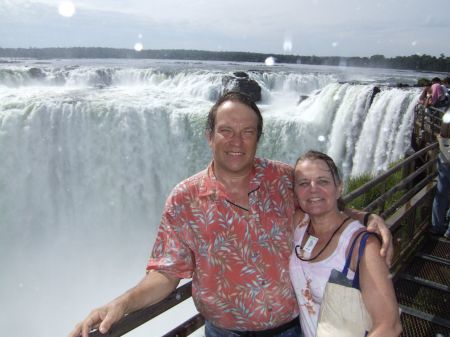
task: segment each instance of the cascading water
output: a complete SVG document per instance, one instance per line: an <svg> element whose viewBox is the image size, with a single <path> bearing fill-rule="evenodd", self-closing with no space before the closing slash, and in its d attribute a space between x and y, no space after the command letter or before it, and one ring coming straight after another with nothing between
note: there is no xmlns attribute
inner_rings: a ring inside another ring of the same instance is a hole
<svg viewBox="0 0 450 337"><path fill-rule="evenodd" d="M245 70L262 88L261 108L264 119L264 134L259 146L258 155L293 163L302 152L312 148L328 152L338 162L346 176L385 169L387 164L402 157L409 146L413 109L418 91L384 87L369 106L373 84L340 83L342 70L290 68L262 68L210 63L195 67L190 63L152 63L150 67L121 63L109 66L94 64L59 64L49 62L42 64L0 64L0 254L3 271L0 277L0 301L5 307L0 323L4 335L42 337L64 335L91 308L107 301L135 283L143 274L147 257L155 235L165 198L175 183L203 168L210 160L210 154L204 135L205 114L222 90L222 77L235 70ZM302 94L310 97L300 102ZM161 331L170 330L172 322Z"/></svg>

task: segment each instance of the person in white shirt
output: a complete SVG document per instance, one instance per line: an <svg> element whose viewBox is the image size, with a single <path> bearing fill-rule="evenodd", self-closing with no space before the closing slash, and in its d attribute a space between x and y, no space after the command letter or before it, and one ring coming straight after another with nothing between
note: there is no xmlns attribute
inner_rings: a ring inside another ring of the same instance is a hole
<svg viewBox="0 0 450 337"><path fill-rule="evenodd" d="M356 220L352 219L342 212L344 208L340 198L343 188L342 182L335 164L331 158L325 154L315 151L309 151L298 159L295 168L295 194L304 213L300 213L296 220L298 224L294 234L294 249L290 259L290 274L300 309L300 321L304 337L314 337L316 333L320 308L326 284L332 269L342 270L344 266L349 244L358 233L364 229L363 225ZM400 335L401 329L398 306L388 268L379 253L380 244L376 237L370 236L367 241L366 247L360 263L360 283L363 300L372 320L372 329L367 334L371 337L395 337ZM355 270L357 254L353 254L350 269ZM358 251L359 243L358 240L354 251ZM354 271L348 275L353 278Z"/></svg>

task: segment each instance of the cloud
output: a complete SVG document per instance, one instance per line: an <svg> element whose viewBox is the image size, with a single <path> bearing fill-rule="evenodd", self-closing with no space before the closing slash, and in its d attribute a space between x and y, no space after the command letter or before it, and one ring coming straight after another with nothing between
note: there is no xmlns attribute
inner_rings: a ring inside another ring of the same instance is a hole
<svg viewBox="0 0 450 337"><path fill-rule="evenodd" d="M306 55L369 56L374 53L388 56L409 54L419 47L428 50L430 54L450 53L450 46L432 38L425 44L419 42L414 47L410 41L424 41L425 37L448 36L450 28L446 13L450 12L450 2L445 0L434 0L433 7L441 9L425 16L423 2L418 0L405 0L401 2L390 0L377 1L361 0L338 1L334 0L247 0L211 1L201 0L125 0L72 0L76 6L76 14L70 18L62 18L57 13L58 0L0 0L0 46L37 46L97 46L133 48L137 35L142 34L142 42L145 47L154 49L171 48L248 51L272 53L284 53L283 44L288 36L292 44L289 53Z"/></svg>

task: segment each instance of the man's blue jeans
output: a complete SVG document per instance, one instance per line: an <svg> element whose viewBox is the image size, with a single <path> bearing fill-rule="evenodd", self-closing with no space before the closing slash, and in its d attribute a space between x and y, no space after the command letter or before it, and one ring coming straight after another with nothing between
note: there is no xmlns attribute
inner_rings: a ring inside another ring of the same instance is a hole
<svg viewBox="0 0 450 337"><path fill-rule="evenodd" d="M216 326L212 324L208 321L206 321L205 324L205 337L240 337L240 335L232 331L221 328ZM302 335L299 326L295 326L281 333L275 335L272 337L302 337Z"/></svg>
<svg viewBox="0 0 450 337"><path fill-rule="evenodd" d="M437 187L435 196L433 201L432 216L432 227L435 233L444 234L448 226L445 222L446 213L449 207L450 183L450 164L447 164L439 157L437 166L438 170Z"/></svg>

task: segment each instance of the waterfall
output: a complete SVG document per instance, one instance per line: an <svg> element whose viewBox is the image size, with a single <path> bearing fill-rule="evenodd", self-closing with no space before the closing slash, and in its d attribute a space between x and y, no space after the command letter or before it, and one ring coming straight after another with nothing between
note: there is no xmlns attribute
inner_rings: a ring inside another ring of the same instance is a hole
<svg viewBox="0 0 450 337"><path fill-rule="evenodd" d="M205 167L211 158L204 133L206 113L223 88L221 78L235 70L235 65L208 64L196 68L178 63L131 66L122 64L106 66L85 64L65 65L48 62L40 64L22 64L0 65L0 246L0 261L4 271L1 276L0 301L10 310L0 320L5 335L42 337L67 334L75 322L91 308L107 301L137 282L144 272L146 260L155 235L166 196L177 182ZM369 106L373 83L339 83L339 76L328 71L274 69L270 71L255 68L245 70L262 88L262 100L259 104L264 118L263 136L258 147L258 155L293 164L299 155L310 148L325 151L333 157L347 176L386 169L388 163L400 159L409 147L413 109L418 92L414 89L394 89L381 86L381 91ZM33 310L24 325L23 310Z"/></svg>
<svg viewBox="0 0 450 337"><path fill-rule="evenodd" d="M352 175L359 175L365 172L378 173L388 169L388 164L402 158L405 152L409 147L412 130L412 120L417 96L415 92L406 91L398 89L389 89L381 92L377 95L364 120L361 132L357 139L356 144L352 170Z"/></svg>

